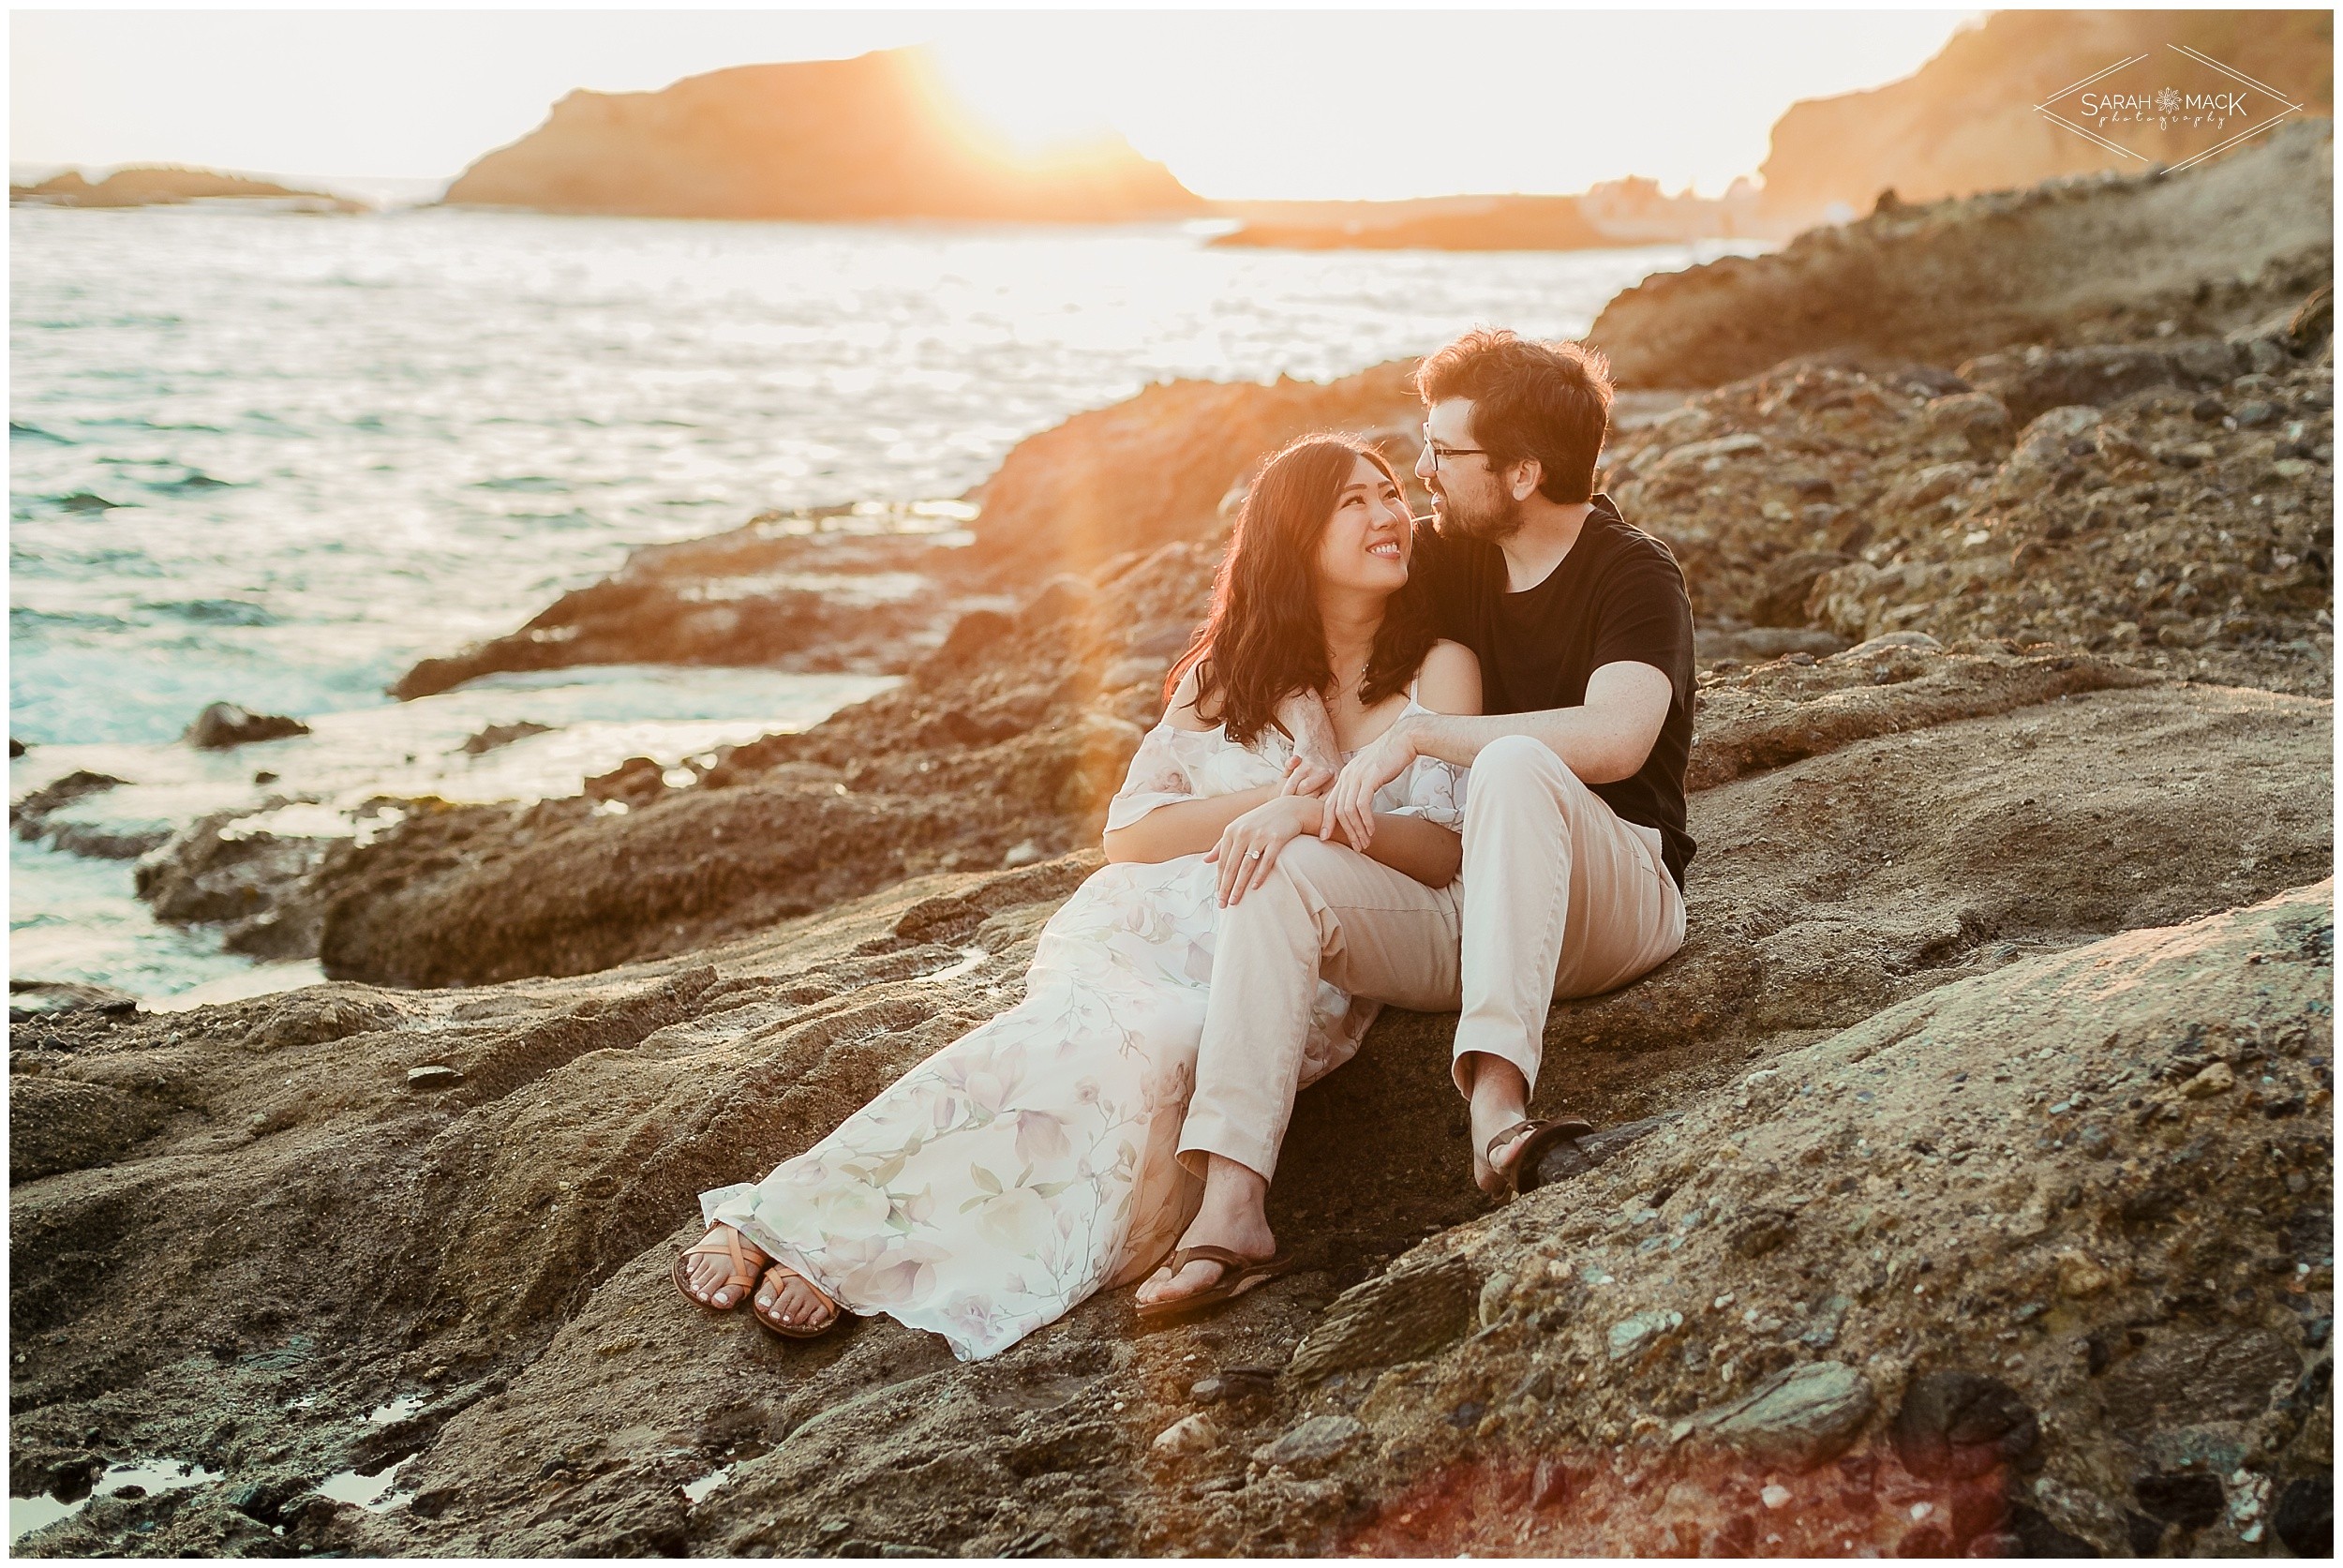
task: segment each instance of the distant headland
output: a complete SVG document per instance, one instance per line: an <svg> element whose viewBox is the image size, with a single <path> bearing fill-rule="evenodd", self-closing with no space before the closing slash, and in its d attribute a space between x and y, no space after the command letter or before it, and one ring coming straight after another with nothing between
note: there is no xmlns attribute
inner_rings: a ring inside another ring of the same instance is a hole
<svg viewBox="0 0 2343 1568"><path fill-rule="evenodd" d="M363 203L324 192L300 189L206 170L172 166L135 166L116 171L94 186L80 172L68 170L33 186L9 186L10 204L87 208L123 208L226 201L279 203L304 211L354 213L369 210Z"/></svg>
<svg viewBox="0 0 2343 1568"><path fill-rule="evenodd" d="M872 52L853 59L741 67L690 77L654 93L572 92L530 134L476 160L449 187L444 203L579 214L820 221L888 218L1097 222L1200 217L1208 205L1168 172L1112 135L1036 155L1021 154L954 100L921 50Z"/></svg>

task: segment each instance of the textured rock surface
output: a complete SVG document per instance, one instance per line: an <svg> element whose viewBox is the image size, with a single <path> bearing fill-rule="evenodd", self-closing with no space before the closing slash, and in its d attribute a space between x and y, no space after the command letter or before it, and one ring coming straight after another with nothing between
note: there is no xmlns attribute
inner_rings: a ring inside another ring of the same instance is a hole
<svg viewBox="0 0 2343 1568"><path fill-rule="evenodd" d="M773 514L710 538L638 548L617 574L562 596L515 631L451 654L419 661L390 688L401 701L436 694L488 673L632 663L763 666L805 671L868 671L898 668L905 654L932 649L949 626L950 609L942 588L930 579L906 575L933 572L950 552L937 548L932 533L876 535L843 528L837 517Z"/></svg>
<svg viewBox="0 0 2343 1568"><path fill-rule="evenodd" d="M2314 331L2259 359L2219 339L2119 359L2093 351L2032 351L1963 365L1959 375L1931 366L1882 362L1794 363L1695 397L1667 418L1620 435L1606 455L1605 482L1628 515L1667 541L1685 565L1697 620L1712 627L1785 614L1783 590L1807 583L1798 618L1849 643L1915 630L1945 642L1978 636L2089 650L2125 663L2207 679L2321 694L2333 690L2333 346ZM2048 398L2096 398L2019 415Z"/></svg>
<svg viewBox="0 0 2343 1568"><path fill-rule="evenodd" d="M1303 1098L1272 1215L1305 1267L1220 1320L1141 1336L1122 1297L1097 1302L985 1368L955 1368L932 1342L879 1321L808 1348L762 1342L743 1319L715 1325L673 1301L664 1269L699 1191L806 1145L913 1060L1012 1000L1034 932L1088 859L925 879L728 946L586 978L414 995L348 985L122 1024L69 1018L17 1029L17 1083L97 1086L76 1131L13 1196L21 1492L61 1484L120 1453L189 1457L281 1498L269 1518L317 1547L393 1527L404 1550L814 1549L843 1516L862 1540L1003 1551L1040 1530L1068 1551L1302 1541L1356 1525L1371 1494L1399 1521L1414 1486L1265 1471L1258 1491L1222 1466L1377 1376L1376 1357L1476 1353L1515 1330L1510 1291L1546 1277L1436 1246L1392 1277L1433 1277L1424 1334L1377 1349L1353 1337L1332 1374L1258 1380L1301 1346L1404 1315L1332 1309L1392 1254L1479 1213L1444 1060L1452 1020L1392 1013L1359 1059ZM1983 986L2082 939L2259 899L2329 866L2331 706L2269 693L2163 684L2096 693L1865 739L1696 795L1693 944L1639 986L1555 1010L1545 1095L1613 1125L1671 1115L1588 1172L1523 1201L1523 1214L1648 1156L1702 1106L1803 1106L1778 1053L1957 981ZM1815 1260L1804 1164L1750 1193L1714 1232L1726 1270L1814 1268L1813 1292L1749 1300L1807 1351L1837 1344L1831 1300L1865 1277L1869 1247ZM1706 1320L1679 1300L1603 1300L1598 1322L1567 1283L1526 1309L1538 1338L1580 1323L1606 1367L1634 1368ZM239 1530L217 1492L93 1504L81 1548L217 1549ZM398 1480L422 1506L385 1522L297 1501L321 1476L426 1450ZM1213 1433L1177 1459L1172 1511L1133 1506L1131 1471L1214 1373ZM2237 1053L2202 1051L2161 1098L2193 1116L2282 1094ZM1576 1453L1515 1482L1564 1500L1598 1486ZM381 1430L348 1419L406 1392L429 1396L420 1413ZM1908 1226L1936 1213L1936 1199L1883 1188L1873 1208ZM2152 1424L2174 1396L2116 1378L2117 1406ZM2062 1280L2115 1276L2104 1251L2063 1246ZM708 1500L686 1509L672 1487L746 1459ZM1917 1065L1865 1079L1841 1100L1925 1078ZM1918 1132L1943 1160L2009 1161ZM2183 1342L2181 1400L2200 1400L2205 1377ZM1747 1391L1704 1385L1680 1421ZM1647 1324L1614 1363L1610 1331L1640 1315ZM415 1067L452 1068L449 1087L410 1086ZM614 1429L614 1408L679 1412ZM1901 1387L1864 1372L1883 1408L1897 1409ZM1626 1277L1608 1252L1578 1284ZM2231 1087L2189 1098L2216 1065ZM857 1496L900 1501L870 1520Z"/></svg>
<svg viewBox="0 0 2343 1568"><path fill-rule="evenodd" d="M18 1029L15 1088L84 1099L81 1140L13 1188L16 1491L76 1487L120 1456L189 1459L219 1474L183 1490L106 1498L25 1544L34 1552L324 1549L404 1553L1362 1551L1662 1552L1713 1542L1784 1551L1961 1549L1986 1536L2121 1551L2145 1520L2170 1549L2232 1550L2276 1511L2299 1536L2329 1469L2331 907L2323 886L2238 911L1952 976L1842 1033L1772 1029L1754 1058L1706 1029L1689 1051L1587 1052L1571 1036L1592 1008L1565 1009L1548 1041L1552 1089L1609 1122L1656 1096L1676 1113L1591 1169L1490 1213L1470 1187L1439 1021L1394 1014L1357 1060L1303 1099L1272 1213L1305 1265L1216 1320L1142 1333L1123 1295L1097 1300L994 1362L968 1366L882 1319L794 1346L676 1301L664 1267L688 1232L692 1193L802 1145L917 1055L1004 1004L1049 899L996 909L976 937L994 956L953 978L955 948L900 936L934 900L982 902L986 878L935 879L703 955L595 977L398 999L353 986L118 1025L59 1020ZM1288 1365L1342 1315L1337 1292L1378 1279L1439 1279L1440 1333L1355 1350L1335 1372ZM391 1511L373 1514L313 1491L328 1474L396 1466ZM142 1141L107 1108L135 1097L166 1121ZM421 1064L461 1072L443 1091L407 1086ZM2182 1091L2217 1063L2232 1087L2204 1098Z"/></svg>
<svg viewBox="0 0 2343 1568"><path fill-rule="evenodd" d="M2100 176L2082 186L2041 186L1916 206L1886 203L1859 223L1810 230L1780 251L1657 276L1609 302L1589 336L1610 352L1621 381L1635 386L1709 386L1757 374L1789 356L1848 349L1948 365L2015 343L2149 340L2166 319L2185 336L2219 336L2297 298L2332 271L2332 125L2321 120L2287 127L2225 158L2173 175Z"/></svg>

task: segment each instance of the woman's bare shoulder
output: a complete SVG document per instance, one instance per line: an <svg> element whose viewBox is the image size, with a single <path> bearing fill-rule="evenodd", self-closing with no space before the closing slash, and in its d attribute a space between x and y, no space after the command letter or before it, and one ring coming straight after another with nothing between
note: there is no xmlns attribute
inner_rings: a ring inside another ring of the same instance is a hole
<svg viewBox="0 0 2343 1568"><path fill-rule="evenodd" d="M1199 710L1201 661L1186 670L1174 691L1165 717L1175 730L1201 732L1214 727L1214 722L1206 720Z"/></svg>
<svg viewBox="0 0 2343 1568"><path fill-rule="evenodd" d="M1477 656L1462 643L1442 639L1434 643L1423 661L1418 678L1417 699L1426 709L1454 715L1479 715L1482 710L1482 680Z"/></svg>

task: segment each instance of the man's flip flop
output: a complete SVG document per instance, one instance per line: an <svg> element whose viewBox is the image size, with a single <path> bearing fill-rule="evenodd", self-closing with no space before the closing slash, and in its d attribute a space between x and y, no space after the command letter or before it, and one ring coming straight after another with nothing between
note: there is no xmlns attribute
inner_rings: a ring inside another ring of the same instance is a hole
<svg viewBox="0 0 2343 1568"><path fill-rule="evenodd" d="M1553 1143L1590 1137L1596 1130L1592 1124L1578 1118L1561 1118L1551 1120L1526 1120L1514 1124L1492 1137L1484 1155L1509 1192L1517 1194L1534 1189L1538 1184L1534 1179L1536 1162ZM1500 1168L1496 1165L1495 1151L1508 1141L1519 1138L1511 1162ZM1532 1178L1526 1186L1522 1179L1525 1174Z"/></svg>
<svg viewBox="0 0 2343 1568"><path fill-rule="evenodd" d="M671 1279L687 1301L707 1310L719 1312L734 1310L752 1298L753 1290L761 1273L749 1265L740 1232L727 1226L722 1240L710 1236L679 1253L671 1268ZM730 1306L721 1307L694 1293L689 1284L688 1259L700 1255L724 1255L731 1261L731 1276L715 1290L731 1290L738 1292Z"/></svg>
<svg viewBox="0 0 2343 1568"><path fill-rule="evenodd" d="M1162 1319L1230 1302L1259 1285L1292 1270L1295 1260L1291 1252L1281 1252L1268 1260L1246 1259L1230 1249L1205 1245L1178 1248L1165 1264L1175 1277L1192 1262L1204 1262L1221 1264L1224 1272L1216 1283L1202 1291L1169 1301L1138 1304L1136 1313L1142 1319Z"/></svg>

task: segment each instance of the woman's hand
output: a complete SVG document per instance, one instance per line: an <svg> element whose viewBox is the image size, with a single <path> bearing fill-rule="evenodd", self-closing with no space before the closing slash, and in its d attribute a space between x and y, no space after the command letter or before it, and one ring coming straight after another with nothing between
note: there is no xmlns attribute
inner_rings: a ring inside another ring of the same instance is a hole
<svg viewBox="0 0 2343 1568"><path fill-rule="evenodd" d="M1313 797L1282 794L1231 820L1205 859L1218 865L1216 903L1223 908L1239 903L1244 895L1265 881L1282 847L1303 833L1316 830L1321 802Z"/></svg>

